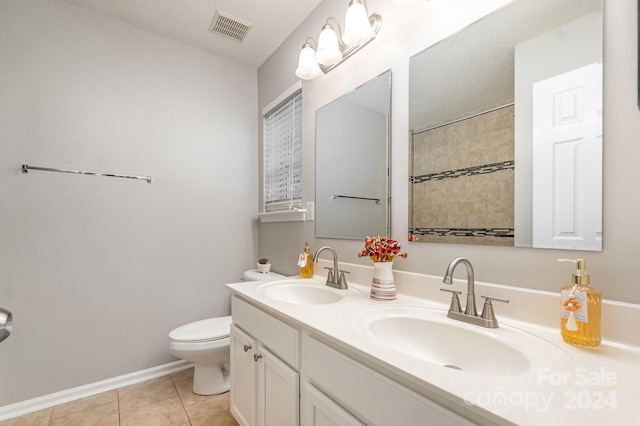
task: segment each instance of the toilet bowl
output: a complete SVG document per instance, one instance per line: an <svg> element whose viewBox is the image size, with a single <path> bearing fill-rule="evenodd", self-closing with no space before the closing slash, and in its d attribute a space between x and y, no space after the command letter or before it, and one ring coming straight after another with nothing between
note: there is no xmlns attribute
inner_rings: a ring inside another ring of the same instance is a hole
<svg viewBox="0 0 640 426"><path fill-rule="evenodd" d="M194 371L193 392L202 395L210 395L224 392L229 389L229 353L231 316L226 316L197 321L178 327L169 333L169 350L175 356L184 360L194 363L195 367Z"/></svg>
<svg viewBox="0 0 640 426"><path fill-rule="evenodd" d="M196 321L176 328L169 333L169 350L174 356L194 364L193 392L202 395L210 395L222 393L229 390L230 334L231 316L224 316ZM262 281L280 279L285 277L276 273L261 273L256 270L248 270L243 275L243 281Z"/></svg>

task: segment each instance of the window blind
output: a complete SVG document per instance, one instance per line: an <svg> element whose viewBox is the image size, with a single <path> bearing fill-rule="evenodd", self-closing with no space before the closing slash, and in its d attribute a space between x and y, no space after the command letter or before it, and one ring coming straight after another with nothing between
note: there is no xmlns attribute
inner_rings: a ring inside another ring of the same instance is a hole
<svg viewBox="0 0 640 426"><path fill-rule="evenodd" d="M266 113L263 118L264 123L263 130L264 209L267 212L289 210L302 207L302 91L299 89Z"/></svg>

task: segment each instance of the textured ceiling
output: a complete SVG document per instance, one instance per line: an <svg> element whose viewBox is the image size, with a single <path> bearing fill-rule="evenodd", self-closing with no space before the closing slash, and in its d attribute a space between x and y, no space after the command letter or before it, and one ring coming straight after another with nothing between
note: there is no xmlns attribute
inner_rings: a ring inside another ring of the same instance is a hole
<svg viewBox="0 0 640 426"><path fill-rule="evenodd" d="M560 26L590 12L602 10L602 0L518 0L472 24L461 31L419 53L410 59L410 128L420 130L514 101L514 46Z"/></svg>
<svg viewBox="0 0 640 426"><path fill-rule="evenodd" d="M250 66L259 67L311 12L322 0L66 0L70 3L114 17L142 29L168 37ZM253 25L245 39L241 42L210 32L208 29L216 10L229 14L243 21L247 21Z"/></svg>

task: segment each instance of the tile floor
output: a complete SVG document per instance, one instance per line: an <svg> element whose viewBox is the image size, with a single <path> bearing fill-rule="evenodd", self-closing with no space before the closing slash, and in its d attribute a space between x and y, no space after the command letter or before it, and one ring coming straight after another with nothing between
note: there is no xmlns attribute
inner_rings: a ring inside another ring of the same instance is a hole
<svg viewBox="0 0 640 426"><path fill-rule="evenodd" d="M154 426L237 426L238 424L229 411L229 393L209 396L203 396L192 393L193 368L178 373L121 388L71 402L9 420L0 421L0 426Z"/></svg>

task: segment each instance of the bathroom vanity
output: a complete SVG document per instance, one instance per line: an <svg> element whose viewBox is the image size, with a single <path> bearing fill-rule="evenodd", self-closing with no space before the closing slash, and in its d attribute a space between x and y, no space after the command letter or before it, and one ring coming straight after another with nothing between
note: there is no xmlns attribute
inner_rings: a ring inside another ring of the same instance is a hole
<svg viewBox="0 0 640 426"><path fill-rule="evenodd" d="M235 295L232 302L234 321L231 334L232 370L232 411L240 423L251 425L259 424L288 425L298 425L299 407L303 407L301 424L318 425L361 425L359 418L367 424L417 424L424 416L437 420L438 425L449 425L470 424L458 416L361 363L347 351L302 326L294 327L239 297Z"/></svg>
<svg viewBox="0 0 640 426"><path fill-rule="evenodd" d="M294 278L264 283L243 283L227 284L232 291L231 368L231 411L241 425L394 425L430 424L445 425L542 424L554 419L553 424L601 424L608 423L627 424L640 416L640 373L635 365L640 354L637 341L606 341L595 351L565 345L553 325L559 321L556 295L476 282L478 294L488 294L511 298L511 304L495 307L500 328L487 329L446 318L448 295L439 291L442 278L395 271L398 300L381 302L369 299L370 266L341 265L351 272L350 288L345 291L326 287L321 276L305 280ZM640 307L605 302L603 318L624 319L634 325L640 317ZM609 335L616 338L629 333L609 331ZM454 286L463 291L464 284L455 281Z"/></svg>

